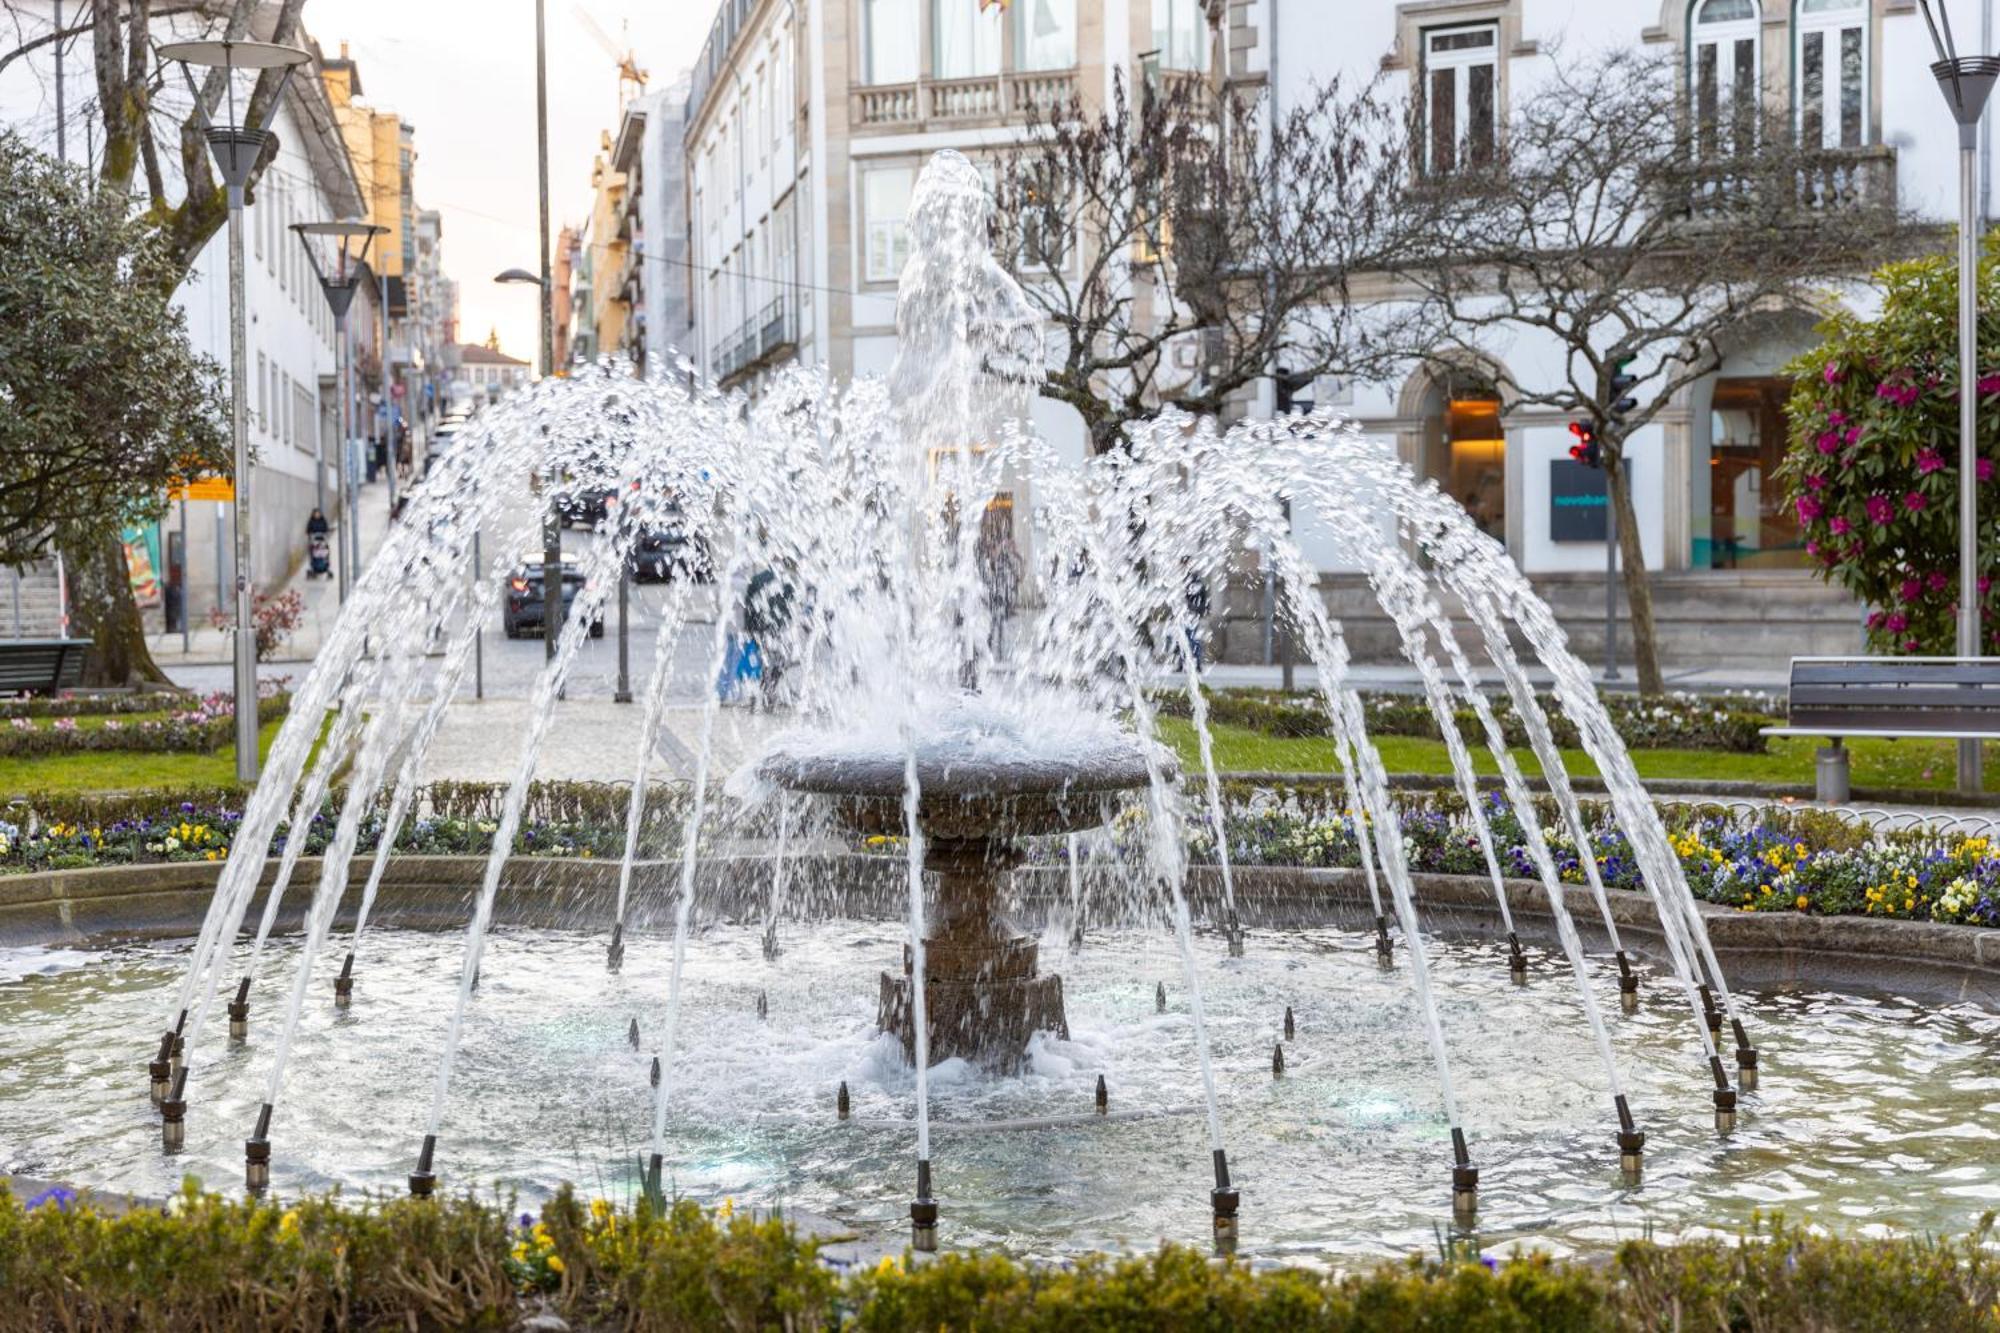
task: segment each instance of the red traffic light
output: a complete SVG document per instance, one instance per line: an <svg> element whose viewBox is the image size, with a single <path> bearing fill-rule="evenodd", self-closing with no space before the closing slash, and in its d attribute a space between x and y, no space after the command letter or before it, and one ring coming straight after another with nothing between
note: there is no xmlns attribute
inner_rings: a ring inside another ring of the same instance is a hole
<svg viewBox="0 0 2000 1333"><path fill-rule="evenodd" d="M1596 437L1595 423L1572 421L1567 428L1576 439L1569 450L1570 459L1593 469L1602 465L1602 451Z"/></svg>

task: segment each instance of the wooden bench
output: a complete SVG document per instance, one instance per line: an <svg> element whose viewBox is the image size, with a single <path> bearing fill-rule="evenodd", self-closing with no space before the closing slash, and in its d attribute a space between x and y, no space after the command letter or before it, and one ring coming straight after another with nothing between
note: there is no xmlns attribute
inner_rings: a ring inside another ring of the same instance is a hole
<svg viewBox="0 0 2000 1333"><path fill-rule="evenodd" d="M2000 658L1938 658L1805 657L1792 659L1789 684L1789 718L1786 726L1764 728L1761 734L1775 736L1821 736L1831 743L1816 754L1816 799L1837 804L1850 799L1849 758L1843 743L1849 737L1933 737L1960 740L2000 739Z"/></svg>
<svg viewBox="0 0 2000 1333"><path fill-rule="evenodd" d="M81 682L87 649L92 645L89 639L0 639L0 693L46 694L73 688Z"/></svg>

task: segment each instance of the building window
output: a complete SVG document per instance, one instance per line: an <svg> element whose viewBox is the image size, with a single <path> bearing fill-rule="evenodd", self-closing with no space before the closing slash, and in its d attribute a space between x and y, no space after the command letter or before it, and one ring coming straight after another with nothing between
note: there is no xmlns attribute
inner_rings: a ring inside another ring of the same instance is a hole
<svg viewBox="0 0 2000 1333"><path fill-rule="evenodd" d="M1019 69L1030 71L1066 69L1076 65L1076 0L1018 0L1014 11L1017 15L1016 44L1016 62Z"/></svg>
<svg viewBox="0 0 2000 1333"><path fill-rule="evenodd" d="M1865 0L1800 0L1797 17L1798 124L1802 145L1828 147L1858 147L1867 141L1867 52L1868 14Z"/></svg>
<svg viewBox="0 0 2000 1333"><path fill-rule="evenodd" d="M999 73L1001 66L1002 18L1000 13L983 7L978 0L932 0L933 74L942 80L991 76Z"/></svg>
<svg viewBox="0 0 2000 1333"><path fill-rule="evenodd" d="M257 401L256 412L258 429L262 431L266 429L267 415L266 385L267 381L267 367L265 354L261 352L258 355L258 366L256 379L257 389Z"/></svg>
<svg viewBox="0 0 2000 1333"><path fill-rule="evenodd" d="M915 0L863 0L865 38L864 81L870 84L890 84L914 82L919 74L919 23Z"/></svg>
<svg viewBox="0 0 2000 1333"><path fill-rule="evenodd" d="M1211 35L1202 0L1152 0L1153 20L1153 43L1161 69L1205 72L1209 63Z"/></svg>
<svg viewBox="0 0 2000 1333"><path fill-rule="evenodd" d="M864 172L862 193L865 247L865 280L872 282L894 281L898 278L908 255L907 214L914 182L913 167L875 167Z"/></svg>
<svg viewBox="0 0 2000 1333"><path fill-rule="evenodd" d="M1759 13L1756 0L1695 0L1690 29L1691 93L1699 151L1705 156L1730 153L1752 146L1759 92Z"/></svg>
<svg viewBox="0 0 2000 1333"><path fill-rule="evenodd" d="M1436 176L1490 163L1495 150L1496 128L1498 25L1487 24L1426 30L1423 35L1423 73L1426 168Z"/></svg>

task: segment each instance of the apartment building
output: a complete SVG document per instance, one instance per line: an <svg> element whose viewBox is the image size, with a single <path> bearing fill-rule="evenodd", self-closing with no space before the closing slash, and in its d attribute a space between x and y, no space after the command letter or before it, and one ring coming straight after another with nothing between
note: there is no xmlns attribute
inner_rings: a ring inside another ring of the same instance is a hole
<svg viewBox="0 0 2000 1333"><path fill-rule="evenodd" d="M687 196L684 147L685 116L690 84L685 77L666 89L633 98L626 104L612 149L611 166L624 180L624 197L618 220L619 236L625 247L617 289L628 311L622 349L642 377L658 370L670 371L689 332Z"/></svg>

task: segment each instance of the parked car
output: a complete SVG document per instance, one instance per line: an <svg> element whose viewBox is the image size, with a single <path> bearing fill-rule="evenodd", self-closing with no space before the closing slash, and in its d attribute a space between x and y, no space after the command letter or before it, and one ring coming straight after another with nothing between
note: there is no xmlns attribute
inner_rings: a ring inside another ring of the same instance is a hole
<svg viewBox="0 0 2000 1333"><path fill-rule="evenodd" d="M543 569L540 563L517 567L509 576L503 610L503 626L506 636L510 639L541 631L543 626ZM573 565L573 557L565 555L562 573L561 613L567 618L576 595L584 585L583 573ZM593 621L589 631L592 637L603 637L604 624L601 613Z"/></svg>
<svg viewBox="0 0 2000 1333"><path fill-rule="evenodd" d="M639 582L662 582L684 579L708 583L713 577L712 557L706 540L698 536L692 538L679 526L670 526L645 531L635 543L630 563L633 578Z"/></svg>
<svg viewBox="0 0 2000 1333"><path fill-rule="evenodd" d="M576 491L561 498L559 502L563 522L566 527L579 527L594 529L607 520L616 501L616 491L612 488L590 488Z"/></svg>

